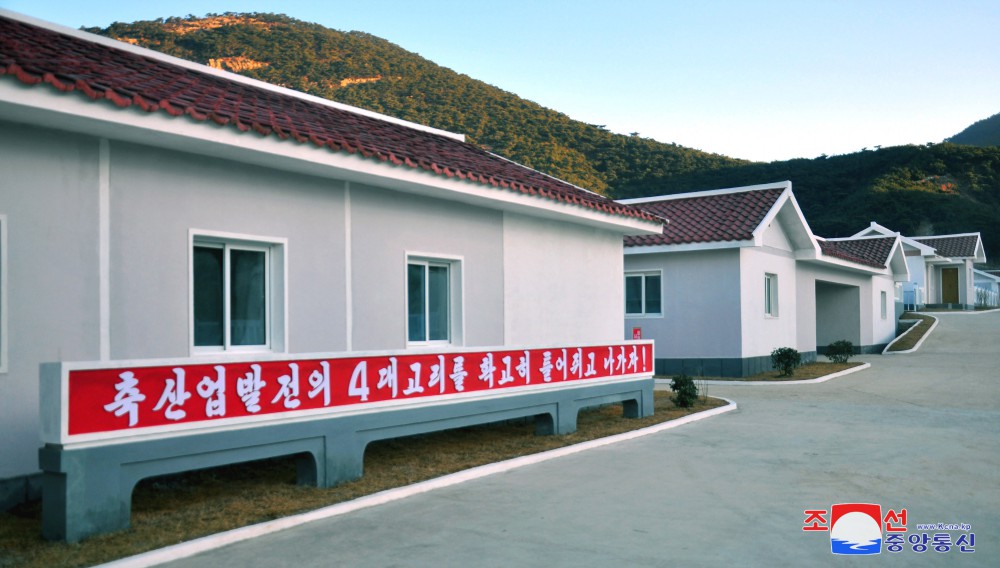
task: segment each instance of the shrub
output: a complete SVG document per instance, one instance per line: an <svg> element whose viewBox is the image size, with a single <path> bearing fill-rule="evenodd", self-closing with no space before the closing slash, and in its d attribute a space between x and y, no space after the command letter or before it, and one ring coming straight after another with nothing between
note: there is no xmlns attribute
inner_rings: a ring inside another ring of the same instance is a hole
<svg viewBox="0 0 1000 568"><path fill-rule="evenodd" d="M844 340L839 340L828 345L826 352L826 356L832 363L847 363L850 357L854 354L852 341Z"/></svg>
<svg viewBox="0 0 1000 568"><path fill-rule="evenodd" d="M676 393L671 399L678 407L685 408L689 408L696 402L698 394L698 390L692 378L683 373L673 378L671 384L671 390Z"/></svg>
<svg viewBox="0 0 1000 568"><path fill-rule="evenodd" d="M793 348L787 347L781 347L773 350L771 354L772 365L781 372L780 376L792 376L795 368L801 364L801 356L799 352Z"/></svg>

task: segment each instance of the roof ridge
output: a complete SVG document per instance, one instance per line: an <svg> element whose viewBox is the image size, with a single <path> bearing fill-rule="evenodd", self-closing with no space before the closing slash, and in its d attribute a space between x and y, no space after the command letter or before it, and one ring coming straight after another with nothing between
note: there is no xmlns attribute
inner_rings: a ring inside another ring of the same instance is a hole
<svg viewBox="0 0 1000 568"><path fill-rule="evenodd" d="M615 201L623 204L636 205L648 203L655 203L690 198L697 198L760 191L774 190L779 189L783 191L791 187L791 181L784 181L748 186L718 189L693 191L681 193L646 197L620 199Z"/></svg>

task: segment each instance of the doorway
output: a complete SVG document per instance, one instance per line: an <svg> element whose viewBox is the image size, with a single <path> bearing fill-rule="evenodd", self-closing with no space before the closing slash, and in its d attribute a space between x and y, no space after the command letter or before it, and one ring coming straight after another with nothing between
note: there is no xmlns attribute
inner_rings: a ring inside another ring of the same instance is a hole
<svg viewBox="0 0 1000 568"><path fill-rule="evenodd" d="M949 304L959 304L958 273L958 268L941 268L942 292L942 303Z"/></svg>

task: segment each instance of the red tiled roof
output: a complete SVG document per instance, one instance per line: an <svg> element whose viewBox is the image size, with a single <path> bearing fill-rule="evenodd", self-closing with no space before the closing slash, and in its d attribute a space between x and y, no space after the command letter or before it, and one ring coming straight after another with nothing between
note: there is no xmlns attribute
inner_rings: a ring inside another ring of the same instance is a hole
<svg viewBox="0 0 1000 568"><path fill-rule="evenodd" d="M675 198L666 197L662 200L633 204L669 221L661 235L625 236L625 246L675 245L679 244L740 241L752 239L754 230L758 227L784 191L783 186L739 192L703 195Z"/></svg>
<svg viewBox="0 0 1000 568"><path fill-rule="evenodd" d="M860 238L847 240L832 240L817 239L821 249L822 254L838 258L859 264L880 268L886 268L892 250L897 237Z"/></svg>
<svg viewBox="0 0 1000 568"><path fill-rule="evenodd" d="M301 144L309 144L397 166L423 170L446 178L456 178L613 215L652 221L661 221L647 213L577 187L502 158L463 141L313 101L305 98L193 70L179 65L6 18L0 16L0 77L14 78L26 85L47 85L64 92L74 92L98 102L174 117L187 116L208 126L218 125Z"/></svg>
<svg viewBox="0 0 1000 568"><path fill-rule="evenodd" d="M936 249L937 254L947 257L975 257L977 245L979 242L979 235L975 234L969 235L944 236L940 237L911 237L915 240L921 243L932 247Z"/></svg>

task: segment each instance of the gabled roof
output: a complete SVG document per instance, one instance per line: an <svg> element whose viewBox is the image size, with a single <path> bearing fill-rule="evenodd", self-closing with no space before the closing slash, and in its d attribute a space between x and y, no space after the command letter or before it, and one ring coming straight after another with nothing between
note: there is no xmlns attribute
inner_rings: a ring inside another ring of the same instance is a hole
<svg viewBox="0 0 1000 568"><path fill-rule="evenodd" d="M973 258L980 262L985 262L985 254L981 242L980 233L967 233L962 234L920 237L911 237L916 241L935 248L940 255L955 258Z"/></svg>
<svg viewBox="0 0 1000 568"><path fill-rule="evenodd" d="M923 256L936 257L942 260L935 251L934 247L928 245L917 241L912 238L904 236L899 233L877 223L872 221L870 226L851 237L875 236L879 235L888 236L899 236L904 246L918 251Z"/></svg>
<svg viewBox="0 0 1000 568"><path fill-rule="evenodd" d="M247 136L271 138L293 145L306 145L335 154L348 154L391 167L423 171L442 178L453 178L599 213L649 222L661 222L654 216L515 163L464 141L462 136L423 127L313 97L82 32L29 23L7 11L0 14L0 82L9 81L121 110L184 120L191 120L208 128L221 128ZM58 112L60 103L54 101L50 110Z"/></svg>
<svg viewBox="0 0 1000 568"><path fill-rule="evenodd" d="M668 221L660 235L625 236L625 247L634 247L720 243L735 243L753 241L759 236L762 225L777 214L776 207L791 199L790 182L782 183L645 198L621 200L621 203L633 205ZM801 222L809 232L803 217ZM782 200L787 191L788 197Z"/></svg>
<svg viewBox="0 0 1000 568"><path fill-rule="evenodd" d="M879 268L886 268L891 254L898 239L898 236L887 237L866 237L839 239L826 239L816 238L823 254L856 263Z"/></svg>

